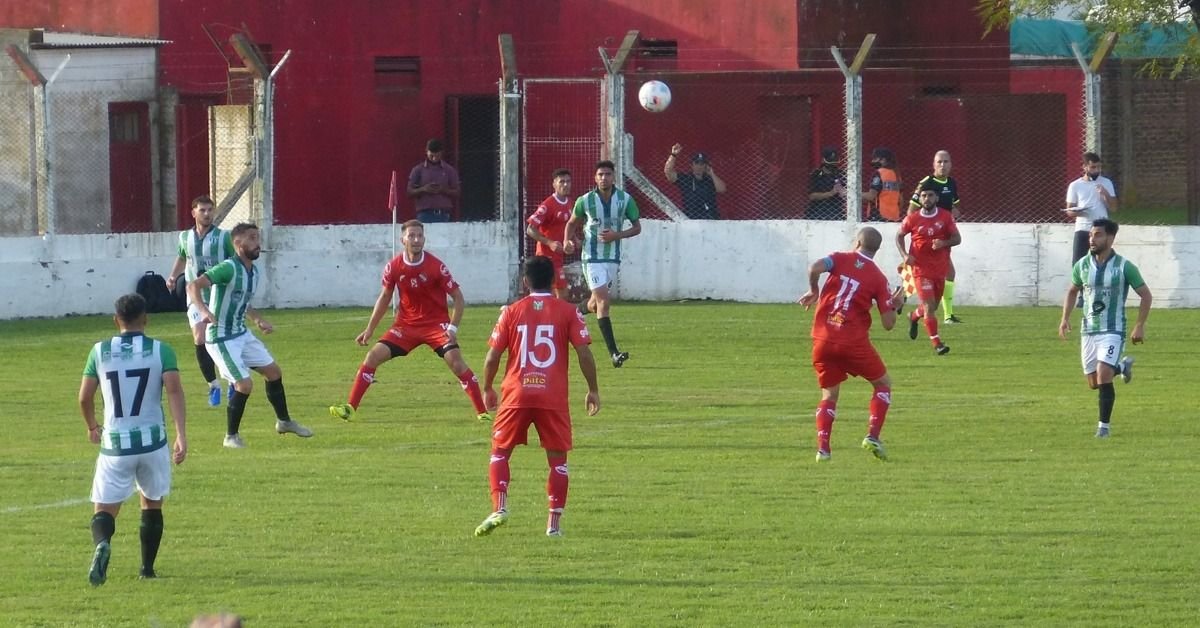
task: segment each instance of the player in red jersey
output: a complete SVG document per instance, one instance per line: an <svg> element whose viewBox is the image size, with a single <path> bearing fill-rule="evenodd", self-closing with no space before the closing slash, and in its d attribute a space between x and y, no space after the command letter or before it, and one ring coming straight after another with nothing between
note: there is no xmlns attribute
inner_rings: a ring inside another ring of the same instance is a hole
<svg viewBox="0 0 1200 628"><path fill-rule="evenodd" d="M566 299L568 284L563 267L564 263L563 245L565 228L572 215L574 203L570 196L572 179L570 171L566 169L557 169L552 176L552 182L554 193L543 201L527 220L526 236L537 242L535 254L549 258L553 262L554 270L553 292L559 298Z"/></svg>
<svg viewBox="0 0 1200 628"><path fill-rule="evenodd" d="M600 410L600 403L595 362L589 346L591 341L582 315L572 304L550 296L550 289L553 279L553 264L547 257L533 256L526 261L523 276L529 295L504 309L491 335L484 368L484 393L489 408L496 408L496 394L493 385L502 353L508 352L499 410L495 418L489 472L490 487L494 511L475 530L475 536L487 535L508 520L507 497L510 473L509 460L515 446L526 444L529 425L535 426L549 466L547 492L549 497L548 536L561 536L559 521L567 500L568 483L567 452L573 447L568 390L568 346L573 346L588 387L585 403L587 415L594 415Z"/></svg>
<svg viewBox="0 0 1200 628"><path fill-rule="evenodd" d="M812 330L813 344L812 357L822 395L816 414L818 449L815 460L822 462L830 460L830 439L841 383L851 376L858 376L870 381L874 389L869 408L869 431L861 446L881 460L886 460L886 451L879 437L891 402L891 384L884 364L869 339L872 302L879 311L881 323L885 330L892 330L897 319L896 307L886 277L873 261L883 238L875 228L864 227L857 234L854 251L833 253L813 263L809 270L809 289L798 301L807 308L817 303ZM830 275L822 289L818 290L819 277L826 272Z"/></svg>
<svg viewBox="0 0 1200 628"><path fill-rule="evenodd" d="M921 210L907 214L896 234L896 243L902 258L912 270L919 304L909 315L910 322L909 337L916 340L920 318L925 317L925 326L937 355L949 353L949 347L941 341L938 331L938 322L935 313L942 296L950 266L950 248L963 242L951 212L938 207L938 193L934 183L927 181L922 183L918 193ZM911 247L905 245L905 235L911 235Z"/></svg>
<svg viewBox="0 0 1200 628"><path fill-rule="evenodd" d="M330 415L345 420L352 420L367 389L374 381L377 368L393 358L403 356L421 345L428 345L442 358L459 380L464 391L471 400L480 421L490 422L492 417L485 407L477 378L463 359L456 338L465 303L461 290L448 269L439 259L424 250L425 238L423 224L415 219L404 223L402 230L403 252L390 260L383 270L382 287L365 330L355 338L359 346L366 346L391 303L393 291L398 290L400 294L400 307L392 327L380 337L368 352L358 371L347 403L330 406ZM447 295L453 300L452 312L448 314L446 306Z"/></svg>

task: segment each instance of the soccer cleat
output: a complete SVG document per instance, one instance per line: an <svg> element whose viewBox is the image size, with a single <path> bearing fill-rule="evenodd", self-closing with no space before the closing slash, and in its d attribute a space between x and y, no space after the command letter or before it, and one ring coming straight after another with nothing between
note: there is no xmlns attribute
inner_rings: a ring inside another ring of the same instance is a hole
<svg viewBox="0 0 1200 628"><path fill-rule="evenodd" d="M225 435L223 442L223 446L227 448L238 449L246 448L246 444L242 439L239 434L234 434L230 435Z"/></svg>
<svg viewBox="0 0 1200 628"><path fill-rule="evenodd" d="M289 433L293 433L300 437L305 438L311 437L314 433L309 429L291 419L287 420L277 420L275 426L277 433L282 434Z"/></svg>
<svg viewBox="0 0 1200 628"><path fill-rule="evenodd" d="M153 569L149 569L142 568L139 573L139 579L145 580L148 579L157 579L157 574Z"/></svg>
<svg viewBox="0 0 1200 628"><path fill-rule="evenodd" d="M1098 427L1094 437L1101 439L1110 437L1110 428L1107 424L1103 424Z"/></svg>
<svg viewBox="0 0 1200 628"><path fill-rule="evenodd" d="M548 528L546 531L546 537L553 537L560 538L564 536L560 528Z"/></svg>
<svg viewBox="0 0 1200 628"><path fill-rule="evenodd" d="M477 420L482 423L486 423L490 424L493 422L494 418L491 412L486 411L477 414Z"/></svg>
<svg viewBox="0 0 1200 628"><path fill-rule="evenodd" d="M110 545L108 541L103 541L96 545L89 572L89 581L92 586L100 586L106 582L106 576L111 550Z"/></svg>
<svg viewBox="0 0 1200 628"><path fill-rule="evenodd" d="M1121 361L1121 376L1124 383L1129 383L1132 378L1132 369L1135 359L1131 356L1126 356Z"/></svg>
<svg viewBox="0 0 1200 628"><path fill-rule="evenodd" d="M493 531L507 522L508 518L508 514L504 509L491 513L475 530L473 534L477 537L489 535Z"/></svg>
<svg viewBox="0 0 1200 628"><path fill-rule="evenodd" d="M329 407L329 412L332 417L346 421L350 421L354 420L356 413L356 409L349 404L338 404Z"/></svg>
<svg viewBox="0 0 1200 628"><path fill-rule="evenodd" d="M949 354L950 350L949 346L943 343L939 343L935 348L936 355L942 355Z"/></svg>
<svg viewBox="0 0 1200 628"><path fill-rule="evenodd" d="M951 325L956 324L961 324L964 322L955 315L950 316L943 319L943 323Z"/></svg>
<svg viewBox="0 0 1200 628"><path fill-rule="evenodd" d="M827 462L831 460L831 455L829 451L825 450L817 450L815 460L818 463Z"/></svg>
<svg viewBox="0 0 1200 628"><path fill-rule="evenodd" d="M862 448L869 451L878 459L885 462L887 459L886 449L880 440L867 436L862 442Z"/></svg>
<svg viewBox="0 0 1200 628"><path fill-rule="evenodd" d="M208 402L211 407L216 407L220 405L221 401L221 389L219 385L210 387L209 391Z"/></svg>
<svg viewBox="0 0 1200 628"><path fill-rule="evenodd" d="M611 357L614 368L619 368L628 360L630 356L628 352L618 352L611 355Z"/></svg>
<svg viewBox="0 0 1200 628"><path fill-rule="evenodd" d="M909 337L913 340L917 339L919 323L919 319L914 318L910 318Z"/></svg>

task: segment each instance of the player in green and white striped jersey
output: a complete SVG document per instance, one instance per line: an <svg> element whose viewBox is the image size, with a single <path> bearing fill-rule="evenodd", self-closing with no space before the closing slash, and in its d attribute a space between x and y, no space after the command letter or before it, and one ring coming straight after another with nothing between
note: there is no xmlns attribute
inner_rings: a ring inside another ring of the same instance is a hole
<svg viewBox="0 0 1200 628"><path fill-rule="evenodd" d="M606 160L596 163L595 176L596 188L578 197L564 233L564 253L571 254L579 247L576 235L581 226L583 233L581 252L585 277L591 293L585 312L590 311L595 313L614 367L621 367L629 357L628 353L619 350L613 333L610 316L610 285L616 278L621 260L621 240L639 235L641 231L639 209L632 196L614 186L614 163ZM626 221L632 225L627 229L623 228Z"/></svg>
<svg viewBox="0 0 1200 628"><path fill-rule="evenodd" d="M1069 319L1077 298L1082 291L1084 307L1081 329L1081 356L1085 377L1090 388L1099 390L1099 423L1095 437L1106 438L1110 433L1110 420L1115 401L1114 376L1120 374L1125 382L1131 381L1134 357L1121 357L1127 329L1125 308L1128 291L1132 288L1140 298L1138 317L1128 337L1135 345L1144 341L1144 326L1150 312L1152 295L1137 266L1114 251L1112 247L1119 226L1110 219L1099 219L1094 221L1089 234L1089 253L1073 266L1071 285L1064 301L1059 333L1063 339L1071 329Z"/></svg>
<svg viewBox="0 0 1200 628"><path fill-rule="evenodd" d="M182 271L188 284L217 264L236 255L229 232L214 226L214 202L207 196L199 196L192 201L191 212L195 222L194 228L182 231L178 235L178 255L166 280L168 289L174 290L177 277ZM205 333L207 324L201 317L198 309L191 303L189 298L187 313L195 348L195 353L201 372L209 386L209 404L214 407L220 405L221 389L214 364L205 347Z"/></svg>
<svg viewBox="0 0 1200 628"><path fill-rule="evenodd" d="M244 448L245 444L240 435L239 430L246 402L253 388L250 370L255 370L264 376L267 397L277 416L276 431L281 434L290 432L302 437L312 437L312 431L291 419L288 411L281 370L263 343L246 328L245 319L250 317L263 333L270 334L274 327L249 305L260 282L260 274L254 264L261 254L259 227L250 223L239 223L231 231L236 256L218 264L186 286L191 300L207 323L206 347L223 377L234 385L227 408L227 431L223 445L230 448ZM204 290L210 290L207 302L201 297Z"/></svg>
<svg viewBox="0 0 1200 628"><path fill-rule="evenodd" d="M95 546L88 580L95 586L105 583L116 519L122 504L136 489L141 495L141 577L155 578L154 564L162 536L163 526L162 506L171 484L171 462L182 464L187 452L185 400L172 347L143 334L147 322L146 301L138 294L129 294L117 299L114 320L121 334L96 343L89 354L84 370L79 396L81 413L87 426L90 443L101 445L90 495L94 506L91 529ZM175 428L174 446L169 449L161 398L165 388ZM104 423L97 423L95 415L95 396L98 389L102 391L104 402Z"/></svg>

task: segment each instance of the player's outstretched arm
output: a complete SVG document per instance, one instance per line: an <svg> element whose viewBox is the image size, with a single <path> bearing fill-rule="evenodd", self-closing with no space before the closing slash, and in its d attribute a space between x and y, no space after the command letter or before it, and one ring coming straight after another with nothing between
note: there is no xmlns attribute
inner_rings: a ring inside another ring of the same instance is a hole
<svg viewBox="0 0 1200 628"><path fill-rule="evenodd" d="M186 404L180 377L178 371L163 372L163 386L167 394L168 404L175 428L175 440L173 450L173 460L176 465L181 464L186 457L187 451L186 424Z"/></svg>
<svg viewBox="0 0 1200 628"><path fill-rule="evenodd" d="M366 346L369 341L374 334L376 328L386 312L390 304L392 296L392 288L384 285L373 307L366 329L356 337L356 343L361 346Z"/></svg>
<svg viewBox="0 0 1200 628"><path fill-rule="evenodd" d="M588 386L588 392L585 398L585 407L588 415L593 416L600 411L600 402L595 360L589 346L585 344L575 347L580 369Z"/></svg>

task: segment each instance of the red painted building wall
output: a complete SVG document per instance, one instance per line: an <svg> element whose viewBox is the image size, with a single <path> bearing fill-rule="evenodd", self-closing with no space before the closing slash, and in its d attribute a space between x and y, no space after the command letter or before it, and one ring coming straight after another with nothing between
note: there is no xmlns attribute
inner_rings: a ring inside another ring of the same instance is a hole
<svg viewBox="0 0 1200 628"><path fill-rule="evenodd" d="M45 0L8 0L0 3L0 28L46 29L54 31L153 38L157 36L159 29L158 18L159 0L60 0L53 2Z"/></svg>

